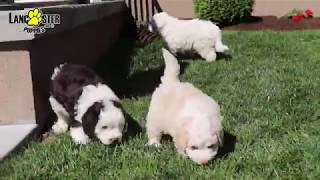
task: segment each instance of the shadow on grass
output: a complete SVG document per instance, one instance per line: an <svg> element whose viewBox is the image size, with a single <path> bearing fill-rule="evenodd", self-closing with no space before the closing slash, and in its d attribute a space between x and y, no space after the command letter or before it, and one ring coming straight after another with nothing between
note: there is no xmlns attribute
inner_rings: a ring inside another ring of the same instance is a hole
<svg viewBox="0 0 320 180"><path fill-rule="evenodd" d="M177 58L181 63L181 60L201 60L205 61L205 59L203 59L200 55L195 52L191 52L193 53L183 54L177 54ZM217 61L224 60L228 61L232 60L232 55L228 53L217 53L217 57L216 59Z"/></svg>
<svg viewBox="0 0 320 180"><path fill-rule="evenodd" d="M125 116L127 124L127 126L126 131L123 138L123 141L127 141L129 139L134 137L143 132L143 130L142 125L138 123L138 121L132 118L133 117L129 115L129 114L124 111Z"/></svg>
<svg viewBox="0 0 320 180"><path fill-rule="evenodd" d="M130 66L132 62L132 58L135 54L135 49L137 46L136 42L134 38L125 38L118 41L112 49L96 64L95 69L97 73L113 90L121 98L128 98L147 95L151 94L154 90L160 83L160 78L163 74L164 70L164 66L160 66L156 68L145 71L140 71L136 72L129 76ZM188 65L185 61L180 63L181 74L183 74L185 70Z"/></svg>
<svg viewBox="0 0 320 180"><path fill-rule="evenodd" d="M225 131L224 132L224 143L222 147L220 148L216 157L217 158L221 158L226 156L233 152L234 152L235 148L236 140L237 142L236 136L233 135Z"/></svg>
<svg viewBox="0 0 320 180"><path fill-rule="evenodd" d="M113 91L120 97L124 95L127 88L127 79L130 68L131 58L134 54L134 49L136 46L134 38L123 38L117 42L111 50L102 58L98 62L94 68L99 76L103 79L108 86L110 86Z"/></svg>
<svg viewBox="0 0 320 180"><path fill-rule="evenodd" d="M232 59L232 55L228 53L218 53L217 56L217 60L223 60L224 59L226 61L231 61Z"/></svg>
<svg viewBox="0 0 320 180"><path fill-rule="evenodd" d="M156 87L161 83L160 79L163 74L164 70L164 66L160 66L160 67L146 71L142 71L134 73L128 80L128 87L127 91L125 95L127 97L134 97L148 95L152 94ZM180 74L184 74L185 70L189 64L188 62L181 62L180 65Z"/></svg>

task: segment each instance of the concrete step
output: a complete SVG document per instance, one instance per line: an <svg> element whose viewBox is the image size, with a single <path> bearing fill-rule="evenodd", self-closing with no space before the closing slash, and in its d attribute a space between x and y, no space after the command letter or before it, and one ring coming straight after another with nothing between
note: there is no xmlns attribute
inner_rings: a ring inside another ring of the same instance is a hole
<svg viewBox="0 0 320 180"><path fill-rule="evenodd" d="M23 124L21 125L1 125L0 128L0 161L2 160L22 142L32 132L37 126L36 124Z"/></svg>

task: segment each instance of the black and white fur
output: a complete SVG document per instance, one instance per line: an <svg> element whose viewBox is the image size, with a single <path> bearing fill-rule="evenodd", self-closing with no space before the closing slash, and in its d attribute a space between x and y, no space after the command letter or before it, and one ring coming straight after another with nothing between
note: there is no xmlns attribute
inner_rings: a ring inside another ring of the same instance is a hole
<svg viewBox="0 0 320 180"><path fill-rule="evenodd" d="M117 143L121 141L125 123L125 118L121 108L119 106L119 99L115 94L92 70L85 66L73 64L63 64L54 69L51 79L50 95L49 100L53 110L57 116L57 120L52 129L55 134L67 132L67 131L70 126L70 133L75 143L86 144L92 139L97 139L106 145Z"/></svg>

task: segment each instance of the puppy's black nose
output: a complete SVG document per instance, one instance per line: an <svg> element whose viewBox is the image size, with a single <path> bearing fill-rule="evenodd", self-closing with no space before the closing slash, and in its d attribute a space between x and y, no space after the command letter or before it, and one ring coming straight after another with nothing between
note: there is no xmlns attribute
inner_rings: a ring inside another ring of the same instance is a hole
<svg viewBox="0 0 320 180"><path fill-rule="evenodd" d="M114 139L110 139L112 145L113 144L119 144L120 143L120 139L118 138L112 138Z"/></svg>

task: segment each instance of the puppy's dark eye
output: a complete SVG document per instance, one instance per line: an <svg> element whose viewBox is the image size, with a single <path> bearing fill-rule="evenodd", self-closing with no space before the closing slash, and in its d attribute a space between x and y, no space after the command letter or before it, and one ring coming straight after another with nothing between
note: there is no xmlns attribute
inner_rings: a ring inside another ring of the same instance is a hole
<svg viewBox="0 0 320 180"><path fill-rule="evenodd" d="M211 149L215 148L215 144L211 144L213 145L209 145L208 148Z"/></svg>
<svg viewBox="0 0 320 180"><path fill-rule="evenodd" d="M102 126L102 129L107 129L109 127L107 126Z"/></svg>
<svg viewBox="0 0 320 180"><path fill-rule="evenodd" d="M190 146L191 150L197 150L199 148L196 146L191 146L191 148Z"/></svg>

